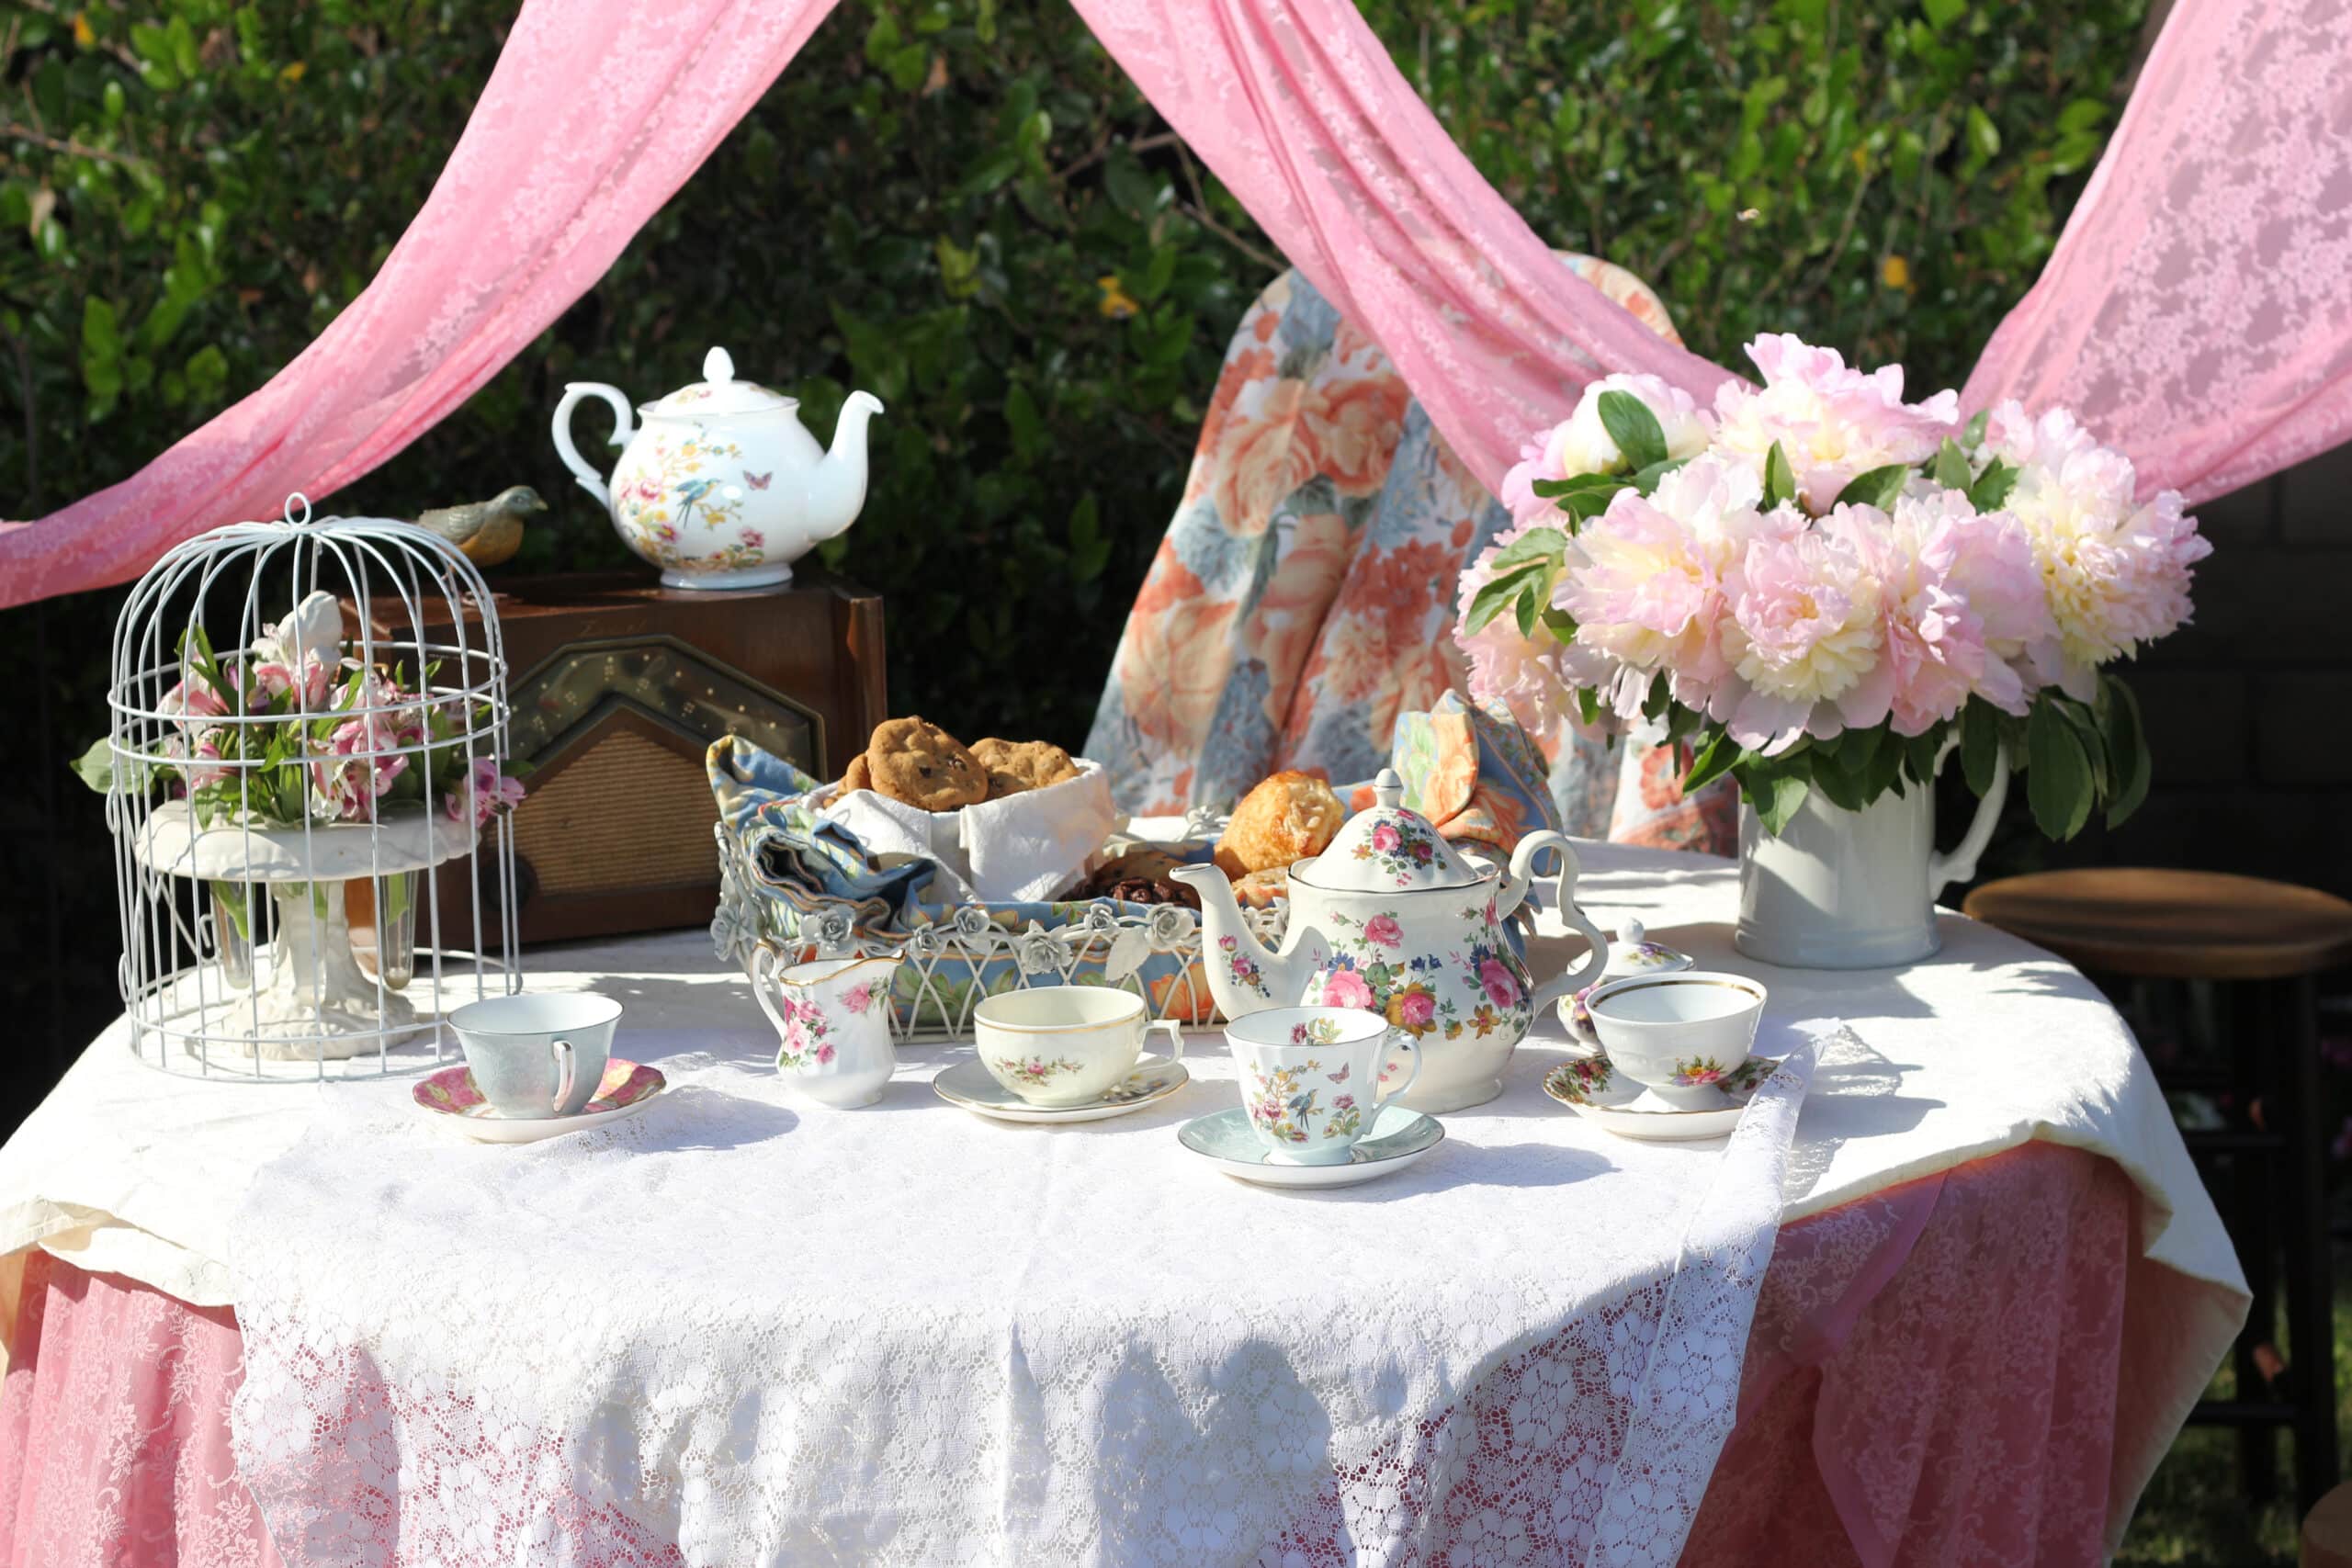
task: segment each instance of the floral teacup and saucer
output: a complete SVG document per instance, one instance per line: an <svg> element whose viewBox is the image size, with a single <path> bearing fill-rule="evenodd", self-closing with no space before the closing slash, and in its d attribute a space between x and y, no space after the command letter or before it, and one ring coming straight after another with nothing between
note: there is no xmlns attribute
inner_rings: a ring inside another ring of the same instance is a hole
<svg viewBox="0 0 2352 1568"><path fill-rule="evenodd" d="M1183 1064L1182 1028L1171 1020L1149 1020L1141 996L1111 987L1051 986L1011 990L982 998L974 1008L975 1059L944 1069L933 1081L934 1092L951 1103L993 1119L1029 1122L1083 1122L1126 1114L1170 1096L1190 1080ZM1170 1043L1168 1056L1145 1055L1142 1043L1153 1030L1166 1030Z"/></svg>

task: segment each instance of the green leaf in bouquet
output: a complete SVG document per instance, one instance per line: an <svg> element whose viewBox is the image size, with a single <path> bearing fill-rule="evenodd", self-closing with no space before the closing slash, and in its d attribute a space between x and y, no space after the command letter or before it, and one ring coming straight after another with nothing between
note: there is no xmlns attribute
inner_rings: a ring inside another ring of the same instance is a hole
<svg viewBox="0 0 2352 1568"><path fill-rule="evenodd" d="M1603 425L1631 468L1637 472L1668 460L1670 456L1662 428L1656 416L1637 396L1620 390L1603 391L1599 400L1599 413Z"/></svg>
<svg viewBox="0 0 2352 1568"><path fill-rule="evenodd" d="M1958 443L1948 437L1941 443L1930 475L1937 483L1948 489L1967 492L1973 484L1974 476L1968 457Z"/></svg>
<svg viewBox="0 0 2352 1568"><path fill-rule="evenodd" d="M2104 800L2111 795L2113 773L2108 754L2107 739L2091 708L2070 698L2044 697L2044 701L2053 706L2075 731L2092 770L2095 799Z"/></svg>
<svg viewBox="0 0 2352 1568"><path fill-rule="evenodd" d="M1573 641L1578 625L1570 615L1555 607L1547 606L1540 611L1539 621L1558 641L1564 644Z"/></svg>
<svg viewBox="0 0 2352 1568"><path fill-rule="evenodd" d="M1671 701L1670 692L1662 677L1654 677L1641 708L1645 717L1653 721L1659 719L1666 712Z"/></svg>
<svg viewBox="0 0 2352 1568"><path fill-rule="evenodd" d="M1988 427L1990 410L1978 410L1968 422L1963 432L1962 442L1967 447L1974 448L1982 446Z"/></svg>
<svg viewBox="0 0 2352 1568"><path fill-rule="evenodd" d="M1582 723L1589 727L1598 724L1601 712L1598 694L1593 688L1584 687L1575 692L1579 716Z"/></svg>
<svg viewBox="0 0 2352 1568"><path fill-rule="evenodd" d="M1999 712L1982 698L1971 698L1961 715L1962 768L1967 784L1973 795L1981 799L1992 787L2000 761Z"/></svg>
<svg viewBox="0 0 2352 1568"><path fill-rule="evenodd" d="M2116 828L2130 818L2144 801L2150 784L2151 761L2136 696L2123 681L2110 674L2101 675L2109 753L2114 770L2113 788L2108 798L2105 820L2108 828Z"/></svg>
<svg viewBox="0 0 2352 1568"><path fill-rule="evenodd" d="M1764 509L1768 511L1782 503L1793 502L1798 492L1792 468L1781 443L1775 440L1768 452L1764 474L1762 502Z"/></svg>
<svg viewBox="0 0 2352 1568"><path fill-rule="evenodd" d="M1753 755L1730 739L1727 731L1718 729L1696 753L1690 766L1682 778L1680 789L1686 798L1733 770L1734 766Z"/></svg>
<svg viewBox="0 0 2352 1568"><path fill-rule="evenodd" d="M1834 805L1849 811L1860 811L1868 803L1863 792L1861 780L1846 770L1838 761L1836 748L1825 749L1817 747L1812 754L1811 778L1813 786Z"/></svg>
<svg viewBox="0 0 2352 1568"><path fill-rule="evenodd" d="M1905 749L1902 742L1889 734L1875 750L1860 776L1865 802L1873 801L1889 793L1900 795L1905 793L1904 777Z"/></svg>
<svg viewBox="0 0 2352 1568"><path fill-rule="evenodd" d="M1481 587L1471 598L1466 619L1467 629L1473 633L1481 630L1508 606L1523 594L1532 598L1533 585L1544 576L1542 562L1530 560L1510 568Z"/></svg>
<svg viewBox="0 0 2352 1568"><path fill-rule="evenodd" d="M1867 774L1883 741L1887 738L1887 727L1883 724L1869 729L1847 729L1838 739L1834 752L1838 767L1847 774L1859 778Z"/></svg>
<svg viewBox="0 0 2352 1568"><path fill-rule="evenodd" d="M1538 604L1535 593L1531 586L1519 594L1513 602L1516 620L1521 636L1524 638L1532 638L1538 622Z"/></svg>
<svg viewBox="0 0 2352 1568"><path fill-rule="evenodd" d="M1868 470L1855 477L1838 493L1835 505L1870 505L1883 511L1891 510L1913 470L1908 465L1894 464Z"/></svg>
<svg viewBox="0 0 2352 1568"><path fill-rule="evenodd" d="M1564 559L1568 545L1567 536L1558 528L1530 529L1498 551L1494 563L1496 571L1528 564L1558 564Z"/></svg>
<svg viewBox="0 0 2352 1568"><path fill-rule="evenodd" d="M2062 841L2075 837L2088 819L2094 797L2093 773L2079 735L2052 700L2037 701L2028 722L2028 799L2038 829L2047 837Z"/></svg>
<svg viewBox="0 0 2352 1568"><path fill-rule="evenodd" d="M1650 496L1665 475L1683 466L1690 460L1686 458L1675 458L1645 466L1633 476L1633 487L1643 497Z"/></svg>
<svg viewBox="0 0 2352 1568"><path fill-rule="evenodd" d="M1944 727L1939 725L1918 736L1911 738L1902 745L1906 771L1912 779L1922 784L1932 785L1942 747Z"/></svg>
<svg viewBox="0 0 2352 1568"><path fill-rule="evenodd" d="M1777 837L1803 805L1811 787L1806 776L1792 768L1760 763L1760 771L1753 764L1742 780L1743 793L1767 832Z"/></svg>
<svg viewBox="0 0 2352 1568"><path fill-rule="evenodd" d="M2020 469L1996 458L1977 479L1968 491L1971 503L1979 513L1997 511L2005 505L2017 482Z"/></svg>

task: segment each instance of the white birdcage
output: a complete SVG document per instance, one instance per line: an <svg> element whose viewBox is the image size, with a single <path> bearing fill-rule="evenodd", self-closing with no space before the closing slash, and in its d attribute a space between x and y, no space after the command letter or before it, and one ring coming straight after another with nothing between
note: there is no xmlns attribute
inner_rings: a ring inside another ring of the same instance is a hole
<svg viewBox="0 0 2352 1568"><path fill-rule="evenodd" d="M515 883L503 764L508 717L505 661L492 595L475 566L451 545L411 523L311 516L307 500L294 496L282 521L230 525L192 538L166 553L134 587L118 620L109 694L111 734L84 765L105 788L116 847L123 952L119 972L132 1050L150 1066L198 1076L299 1080L433 1066L455 1054L443 1020L460 1002L513 990Z"/></svg>

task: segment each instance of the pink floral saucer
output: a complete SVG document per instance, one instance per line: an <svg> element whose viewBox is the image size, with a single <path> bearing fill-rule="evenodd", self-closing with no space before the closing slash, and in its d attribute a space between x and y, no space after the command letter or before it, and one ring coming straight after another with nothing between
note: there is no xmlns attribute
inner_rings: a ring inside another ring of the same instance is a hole
<svg viewBox="0 0 2352 1568"><path fill-rule="evenodd" d="M1780 1059L1753 1055L1718 1081L1726 1100L1720 1109L1686 1110L1668 1106L1647 1095L1640 1085L1617 1074L1605 1054L1597 1052L1576 1056L1550 1069L1541 1086L1547 1095L1612 1134L1638 1140L1673 1142L1702 1140L1729 1134L1758 1087L1780 1066Z"/></svg>
<svg viewBox="0 0 2352 1568"><path fill-rule="evenodd" d="M658 1068L616 1057L610 1059L597 1089L582 1111L572 1116L514 1120L500 1116L476 1088L469 1066L461 1064L435 1071L414 1086L412 1098L419 1108L476 1141L509 1144L527 1143L613 1123L634 1115L666 1089L666 1080Z"/></svg>

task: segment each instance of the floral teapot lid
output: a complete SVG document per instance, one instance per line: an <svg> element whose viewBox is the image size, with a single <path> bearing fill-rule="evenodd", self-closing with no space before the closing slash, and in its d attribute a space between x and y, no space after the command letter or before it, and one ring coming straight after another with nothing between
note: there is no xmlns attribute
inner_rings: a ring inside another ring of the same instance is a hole
<svg viewBox="0 0 2352 1568"><path fill-rule="evenodd" d="M646 417L706 418L751 413L770 413L797 408L797 400L758 384L736 379L731 356L723 347L712 347L703 363L704 380L679 389L656 401L640 407L639 412Z"/></svg>
<svg viewBox="0 0 2352 1568"><path fill-rule="evenodd" d="M1694 967L1696 961L1692 956L1663 943L1649 941L1645 928L1638 919L1628 917L1620 923L1614 942L1611 942L1607 964L1600 976L1603 981L1646 974L1676 973Z"/></svg>
<svg viewBox="0 0 2352 1568"><path fill-rule="evenodd" d="M1403 805L1403 783L1394 769L1383 769L1374 784L1374 806L1351 817L1319 857L1292 869L1292 878L1319 890L1387 892L1458 888L1475 885L1492 874L1467 862L1425 818Z"/></svg>

